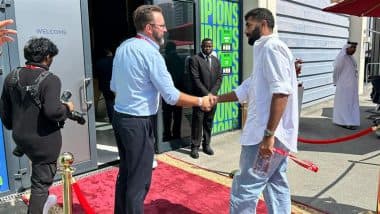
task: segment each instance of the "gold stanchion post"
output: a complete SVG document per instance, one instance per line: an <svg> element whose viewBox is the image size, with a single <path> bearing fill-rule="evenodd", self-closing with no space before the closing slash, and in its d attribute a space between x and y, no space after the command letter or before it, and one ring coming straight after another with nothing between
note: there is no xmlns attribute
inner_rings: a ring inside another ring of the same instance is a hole
<svg viewBox="0 0 380 214"><path fill-rule="evenodd" d="M64 153L60 155L59 159L60 167L60 171L62 176L63 186L63 214L72 214L73 199L72 198L72 185L71 187L72 181L72 174L75 170L72 166L72 165L74 161L74 157L72 153L68 152L64 152Z"/></svg>

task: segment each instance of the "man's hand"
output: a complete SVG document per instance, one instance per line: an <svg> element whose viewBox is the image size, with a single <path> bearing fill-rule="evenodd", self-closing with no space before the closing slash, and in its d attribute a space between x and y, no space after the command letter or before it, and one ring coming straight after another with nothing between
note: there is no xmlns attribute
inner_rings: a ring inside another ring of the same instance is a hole
<svg viewBox="0 0 380 214"><path fill-rule="evenodd" d="M202 99L202 105L200 106L203 111L208 111L206 112L210 111L213 106L210 101L211 101L209 96L207 95L208 96L203 96Z"/></svg>
<svg viewBox="0 0 380 214"><path fill-rule="evenodd" d="M201 109L204 111L211 111L213 107L217 104L217 101L218 97L210 93L206 96L202 97L202 104Z"/></svg>
<svg viewBox="0 0 380 214"><path fill-rule="evenodd" d="M274 149L275 137L273 136L269 137L264 137L262 141L259 146L259 153L264 157L269 157L274 153Z"/></svg>
<svg viewBox="0 0 380 214"><path fill-rule="evenodd" d="M70 102L64 102L64 103L68 108L70 112L73 112L74 110L74 106L73 102L69 101Z"/></svg>
<svg viewBox="0 0 380 214"><path fill-rule="evenodd" d="M216 96L211 93L208 94L210 101L211 105L214 106L217 104L218 100L218 96Z"/></svg>
<svg viewBox="0 0 380 214"><path fill-rule="evenodd" d="M301 72L303 61L302 59L297 58L294 63L295 64L295 68L297 77L301 74Z"/></svg>
<svg viewBox="0 0 380 214"><path fill-rule="evenodd" d="M14 21L12 19L8 19L6 20L0 21L0 46L7 42L8 42L14 41L15 40L11 37L7 35L12 34L14 35L17 34L17 31L10 29L5 29L6 26L13 24Z"/></svg>

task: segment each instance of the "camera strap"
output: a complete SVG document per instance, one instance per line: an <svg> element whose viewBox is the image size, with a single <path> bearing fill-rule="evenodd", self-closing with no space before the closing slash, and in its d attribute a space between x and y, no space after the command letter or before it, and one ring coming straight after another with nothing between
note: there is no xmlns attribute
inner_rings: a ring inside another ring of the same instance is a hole
<svg viewBox="0 0 380 214"><path fill-rule="evenodd" d="M21 100L24 100L25 96L26 95L30 96L30 97L37 106L37 107L41 109L42 107L41 101L39 95L39 87L42 81L46 79L47 76L49 76L50 72L44 69L43 70L33 82L34 83L30 85L22 86L20 83L20 72L22 68L23 67L19 67L12 71L11 78L11 84L15 86L18 90L19 91L21 96ZM27 67L30 69L35 69L40 67L33 68Z"/></svg>

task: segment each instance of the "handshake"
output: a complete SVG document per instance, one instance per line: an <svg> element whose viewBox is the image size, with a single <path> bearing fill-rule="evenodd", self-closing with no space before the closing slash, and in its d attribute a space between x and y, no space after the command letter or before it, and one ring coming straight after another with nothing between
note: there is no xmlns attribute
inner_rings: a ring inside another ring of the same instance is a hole
<svg viewBox="0 0 380 214"><path fill-rule="evenodd" d="M212 108L217 104L218 100L218 96L216 96L211 93L210 93L206 96L204 96L201 98L200 99L199 105L203 112L204 111L211 111Z"/></svg>

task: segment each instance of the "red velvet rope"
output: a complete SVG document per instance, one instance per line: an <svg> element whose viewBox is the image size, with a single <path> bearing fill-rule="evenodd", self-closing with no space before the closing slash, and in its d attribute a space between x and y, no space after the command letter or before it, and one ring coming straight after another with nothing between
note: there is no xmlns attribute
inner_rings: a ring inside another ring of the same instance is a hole
<svg viewBox="0 0 380 214"><path fill-rule="evenodd" d="M311 139L307 139L299 137L298 136L298 141L303 143L312 144L329 144L338 143L355 139L361 137L370 133L376 130L376 127L371 127L357 133L343 137L331 139L321 140Z"/></svg>
<svg viewBox="0 0 380 214"><path fill-rule="evenodd" d="M78 199L81 206L84 210L86 214L95 214L94 210L92 209L84 196L79 186L76 182L73 182L72 185L72 187L77 196Z"/></svg>
<svg viewBox="0 0 380 214"><path fill-rule="evenodd" d="M314 172L318 172L319 167L310 161L298 159L297 157L284 150L278 148L274 148L274 152L275 152L281 155L286 156L287 156L296 163L304 168Z"/></svg>

